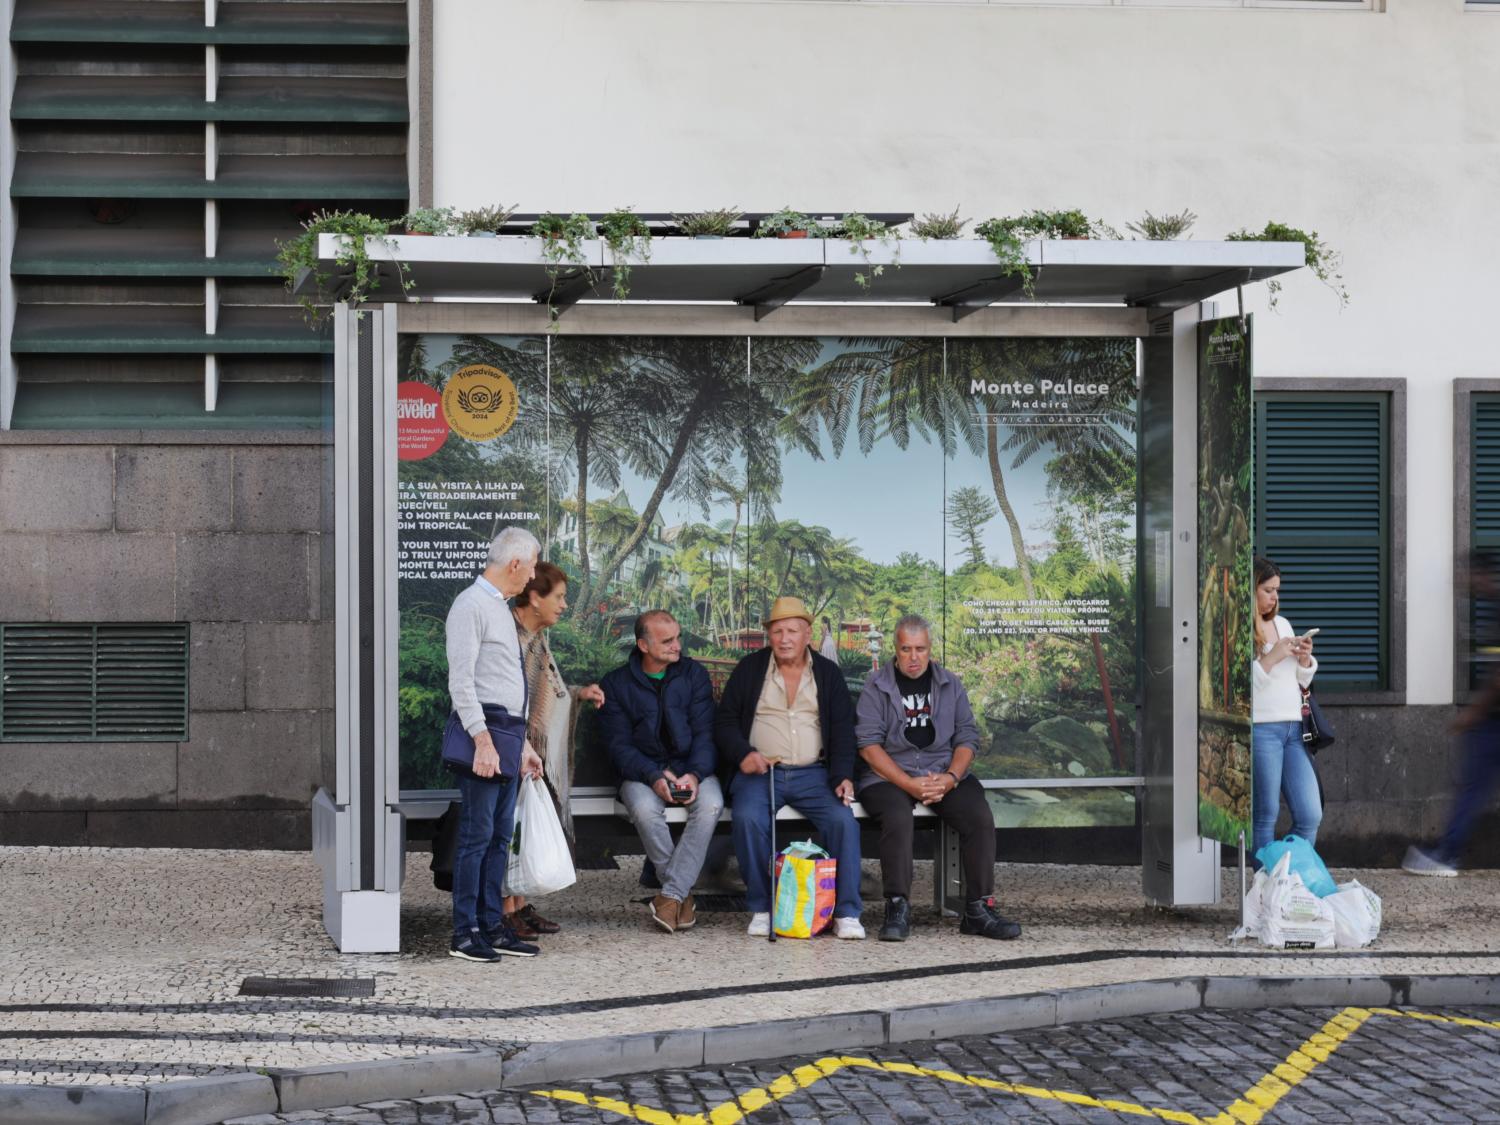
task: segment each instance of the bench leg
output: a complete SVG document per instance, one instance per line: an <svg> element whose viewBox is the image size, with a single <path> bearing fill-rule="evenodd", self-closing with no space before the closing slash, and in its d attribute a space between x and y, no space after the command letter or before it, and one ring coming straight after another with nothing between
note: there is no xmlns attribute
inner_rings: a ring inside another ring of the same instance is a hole
<svg viewBox="0 0 1500 1125"><path fill-rule="evenodd" d="M939 822L934 858L934 906L942 917L957 917L965 904L959 834L945 822Z"/></svg>

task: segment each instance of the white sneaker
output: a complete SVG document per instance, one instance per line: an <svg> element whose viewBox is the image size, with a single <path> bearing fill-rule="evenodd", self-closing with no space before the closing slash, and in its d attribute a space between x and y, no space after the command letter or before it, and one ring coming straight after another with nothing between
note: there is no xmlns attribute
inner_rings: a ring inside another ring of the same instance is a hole
<svg viewBox="0 0 1500 1125"><path fill-rule="evenodd" d="M752 914L750 922L747 928L747 935L754 937L767 937L770 932L770 912L757 912Z"/></svg>
<svg viewBox="0 0 1500 1125"><path fill-rule="evenodd" d="M862 940L867 936L859 919L851 917L836 917L834 921L834 930L836 938L848 940Z"/></svg>
<svg viewBox="0 0 1500 1125"><path fill-rule="evenodd" d="M1457 873L1456 867L1425 851L1414 846L1409 846L1401 867L1408 874L1443 877L1456 877Z"/></svg>

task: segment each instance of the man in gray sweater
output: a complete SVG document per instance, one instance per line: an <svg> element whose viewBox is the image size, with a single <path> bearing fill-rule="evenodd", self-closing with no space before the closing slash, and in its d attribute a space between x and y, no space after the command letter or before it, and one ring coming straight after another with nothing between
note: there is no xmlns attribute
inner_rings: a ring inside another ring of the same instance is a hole
<svg viewBox="0 0 1500 1125"><path fill-rule="evenodd" d="M519 527L506 527L491 543L484 572L455 599L446 620L446 647L453 712L446 737L456 736L455 725L474 741L473 771L455 770L462 799L453 874L453 935L450 956L491 963L505 955L535 956L539 948L519 940L503 920L503 890L519 776L541 776L542 762L526 740L515 753L513 740L504 739L498 747L489 727L505 727L508 718L524 720L528 702L518 635L508 599L521 592L533 575L541 547L535 537Z"/></svg>

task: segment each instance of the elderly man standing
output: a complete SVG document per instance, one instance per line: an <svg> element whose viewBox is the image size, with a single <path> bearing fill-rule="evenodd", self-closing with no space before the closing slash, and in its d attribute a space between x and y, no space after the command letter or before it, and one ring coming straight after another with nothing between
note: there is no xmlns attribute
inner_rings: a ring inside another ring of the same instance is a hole
<svg viewBox="0 0 1500 1125"><path fill-rule="evenodd" d="M714 707L711 679L703 666L682 654L681 628L673 616L663 609L640 614L635 625L636 648L625 665L609 673L600 684L606 701L600 713L609 755L621 781L620 793L663 886L648 906L655 924L667 933L686 931L695 924L695 905L690 892L701 871L724 802L715 772ZM675 848L664 813L670 807L687 807L687 823Z"/></svg>
<svg viewBox="0 0 1500 1125"><path fill-rule="evenodd" d="M541 776L542 762L527 740L502 736L498 746L491 732L524 723L528 700L516 623L507 600L522 591L533 576L541 547L535 537L519 527L505 527L491 543L484 572L454 600L446 620L446 647L453 712L444 739L470 737L474 747L472 771L454 767L462 800L453 875L453 934L449 955L473 961L498 962L502 955L536 956L539 947L520 941L504 920L502 891L511 838L519 776Z"/></svg>
<svg viewBox="0 0 1500 1125"><path fill-rule="evenodd" d="M878 938L883 941L905 941L910 932L910 893L913 876L913 809L918 802L928 806L959 834L967 900L959 932L1008 941L1020 936L1021 926L998 915L994 902L995 824L983 788L969 771L980 735L961 679L931 659L931 625L919 615L902 616L895 628L896 657L868 678L858 701L856 737L866 769L859 782L859 796L864 809L879 821L885 919Z"/></svg>
<svg viewBox="0 0 1500 1125"><path fill-rule="evenodd" d="M852 703L839 665L810 650L812 616L799 598L778 597L765 621L770 644L740 660L724 689L716 717L715 734L720 755L738 768L731 784L734 842L752 916L747 933L756 937L769 935L772 890L769 870L772 820L783 804L789 804L820 830L837 862L837 898L833 927L837 938L862 939L859 829L850 809L854 794L855 747ZM774 770L774 808L767 772Z"/></svg>

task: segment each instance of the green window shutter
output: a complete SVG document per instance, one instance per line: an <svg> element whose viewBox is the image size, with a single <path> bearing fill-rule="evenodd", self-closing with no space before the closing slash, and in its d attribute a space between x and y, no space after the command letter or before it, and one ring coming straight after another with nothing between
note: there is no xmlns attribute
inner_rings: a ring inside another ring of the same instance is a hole
<svg viewBox="0 0 1500 1125"><path fill-rule="evenodd" d="M0 741L173 741L187 738L188 696L188 625L180 623L159 624L0 624Z"/></svg>
<svg viewBox="0 0 1500 1125"><path fill-rule="evenodd" d="M1256 551L1274 560L1282 569L1282 612L1300 633L1317 626L1318 684L1325 689L1385 690L1389 682L1389 397L1381 393L1260 393L1256 398Z"/></svg>
<svg viewBox="0 0 1500 1125"><path fill-rule="evenodd" d="M1471 482L1470 539L1472 549L1500 554L1500 395L1477 395L1471 396ZM1476 688L1489 674L1500 654L1490 651L1480 651L1476 642L1496 636L1496 619L1500 614L1500 608L1491 599L1471 598L1468 640L1469 649L1470 689Z"/></svg>

